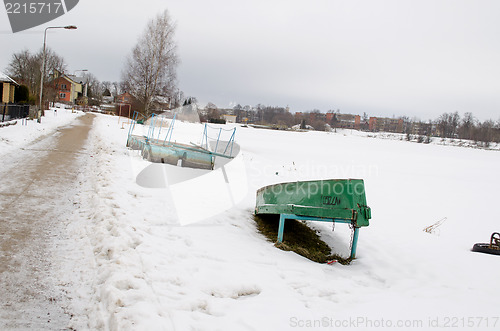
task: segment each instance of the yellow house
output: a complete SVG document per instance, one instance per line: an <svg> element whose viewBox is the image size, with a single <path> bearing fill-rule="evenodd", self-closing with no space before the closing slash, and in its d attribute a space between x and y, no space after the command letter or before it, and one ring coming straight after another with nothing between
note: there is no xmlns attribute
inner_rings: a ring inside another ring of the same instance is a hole
<svg viewBox="0 0 500 331"><path fill-rule="evenodd" d="M0 72L0 93L1 101L0 103L13 103L14 99L15 87L20 85L8 76Z"/></svg>

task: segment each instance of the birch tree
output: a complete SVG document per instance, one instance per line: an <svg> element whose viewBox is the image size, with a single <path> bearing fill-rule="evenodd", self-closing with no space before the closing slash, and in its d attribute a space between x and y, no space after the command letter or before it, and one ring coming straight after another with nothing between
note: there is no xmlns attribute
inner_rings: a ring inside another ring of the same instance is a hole
<svg viewBox="0 0 500 331"><path fill-rule="evenodd" d="M176 52L176 44L174 40L175 25L172 21L166 9L154 19L150 21L127 60L122 79L129 88L128 92L135 96L142 104L145 114L148 115L152 112L152 105L156 96L172 97L176 88L176 68L179 61Z"/></svg>

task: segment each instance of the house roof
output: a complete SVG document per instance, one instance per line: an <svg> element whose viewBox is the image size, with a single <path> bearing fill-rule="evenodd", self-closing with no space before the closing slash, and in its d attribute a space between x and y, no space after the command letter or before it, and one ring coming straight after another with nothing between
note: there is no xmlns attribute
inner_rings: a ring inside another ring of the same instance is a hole
<svg viewBox="0 0 500 331"><path fill-rule="evenodd" d="M86 84L88 79L85 77L80 77L73 75L64 75L69 78L74 82L85 85Z"/></svg>
<svg viewBox="0 0 500 331"><path fill-rule="evenodd" d="M1 72L0 73L0 82L15 83L13 84L19 85L18 83L11 78L5 74Z"/></svg>
<svg viewBox="0 0 500 331"><path fill-rule="evenodd" d="M88 83L88 79L85 77L80 77L73 75L66 74L57 70L54 71L57 72L57 76L54 72L54 78L52 79L57 79L59 78L64 79L72 83L85 85L86 84Z"/></svg>
<svg viewBox="0 0 500 331"><path fill-rule="evenodd" d="M64 74L60 76L55 79L63 79L73 84L78 84L80 83L72 79L72 77L68 75L64 75Z"/></svg>

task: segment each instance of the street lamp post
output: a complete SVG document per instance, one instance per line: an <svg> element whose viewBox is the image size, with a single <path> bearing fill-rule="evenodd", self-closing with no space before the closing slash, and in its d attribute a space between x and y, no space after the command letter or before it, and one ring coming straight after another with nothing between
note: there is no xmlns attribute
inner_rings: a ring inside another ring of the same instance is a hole
<svg viewBox="0 0 500 331"><path fill-rule="evenodd" d="M50 29L67 29L71 30L73 29L77 29L77 27L73 25L69 25L71 26L48 27L45 29L44 34L43 55L42 60L41 79L39 107L40 107L38 116L38 120L39 124L41 122L41 118L43 111L42 97L43 95L43 84L45 72L46 52L46 40L47 30Z"/></svg>

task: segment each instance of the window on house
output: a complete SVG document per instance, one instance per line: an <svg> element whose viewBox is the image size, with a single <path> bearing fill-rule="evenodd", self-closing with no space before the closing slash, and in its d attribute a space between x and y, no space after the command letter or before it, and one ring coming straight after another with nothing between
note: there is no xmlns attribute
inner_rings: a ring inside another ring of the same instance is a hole
<svg viewBox="0 0 500 331"><path fill-rule="evenodd" d="M66 90L67 89L67 85L65 84L61 84L61 89Z"/></svg>
<svg viewBox="0 0 500 331"><path fill-rule="evenodd" d="M65 99L66 97L66 93L60 93L59 96L60 99Z"/></svg>

